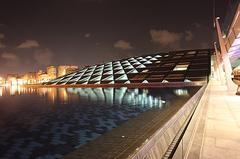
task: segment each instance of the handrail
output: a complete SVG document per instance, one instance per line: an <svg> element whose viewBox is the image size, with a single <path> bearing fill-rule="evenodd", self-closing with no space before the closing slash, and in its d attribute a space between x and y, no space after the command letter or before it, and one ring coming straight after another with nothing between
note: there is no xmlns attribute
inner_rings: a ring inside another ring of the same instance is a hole
<svg viewBox="0 0 240 159"><path fill-rule="evenodd" d="M222 23L222 31L226 34L224 35L228 35L230 31L231 26L235 16L235 14L239 5L240 0L234 0L236 1L229 2L229 6L227 8L227 12L224 18L224 21Z"/></svg>
<svg viewBox="0 0 240 159"><path fill-rule="evenodd" d="M197 101L197 103L195 103L195 106L191 113L190 113L188 118L185 122L181 129L177 132L179 133L177 134L168 148L168 149L165 154L164 153L163 159L169 159L173 158L173 157L175 154L185 134L189 126L189 125L191 122L198 105L201 99L202 95L201 95ZM206 84L203 89L203 94L207 86ZM183 155L182 157L183 159L185 154L181 154Z"/></svg>

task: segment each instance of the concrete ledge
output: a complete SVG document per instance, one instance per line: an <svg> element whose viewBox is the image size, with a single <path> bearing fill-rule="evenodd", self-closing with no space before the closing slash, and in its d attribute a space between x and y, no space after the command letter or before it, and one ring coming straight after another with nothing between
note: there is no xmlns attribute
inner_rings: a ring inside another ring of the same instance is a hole
<svg viewBox="0 0 240 159"><path fill-rule="evenodd" d="M142 145L139 149L140 150L136 152L130 156L128 157L131 158L135 159L142 158L153 158L155 159L162 158L166 152L168 149L173 140L188 118L194 110L202 96L204 92L206 87L204 86L183 106L163 127L162 127L155 132L150 138L149 136L149 140ZM171 153L169 152L167 152L167 153Z"/></svg>

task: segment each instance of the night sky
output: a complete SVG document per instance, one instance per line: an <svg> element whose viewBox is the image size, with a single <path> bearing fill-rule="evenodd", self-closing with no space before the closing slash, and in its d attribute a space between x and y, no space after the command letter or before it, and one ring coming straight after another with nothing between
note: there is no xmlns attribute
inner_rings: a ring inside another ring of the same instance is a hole
<svg viewBox="0 0 240 159"><path fill-rule="evenodd" d="M148 54L158 51L168 51L170 50L207 48L211 47L214 35L212 20L213 9L212 0L177 0L173 1L153 0L33 0L17 0L13 1L10 0L1 2L0 9L0 74L11 73L21 73L29 71L35 71L40 68L50 65L73 64L80 66L90 65L114 60L137 55ZM228 0L217 0L216 9L217 16L224 18Z"/></svg>

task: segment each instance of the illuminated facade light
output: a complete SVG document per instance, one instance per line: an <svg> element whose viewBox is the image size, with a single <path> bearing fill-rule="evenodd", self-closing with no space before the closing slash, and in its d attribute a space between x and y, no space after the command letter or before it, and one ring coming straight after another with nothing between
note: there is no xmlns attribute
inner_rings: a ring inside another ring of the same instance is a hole
<svg viewBox="0 0 240 159"><path fill-rule="evenodd" d="M132 73L137 73L139 72L135 69L133 69L128 72L127 73L127 74Z"/></svg>
<svg viewBox="0 0 240 159"><path fill-rule="evenodd" d="M89 81L100 81L101 77L102 76L98 76L94 78Z"/></svg>
<svg viewBox="0 0 240 159"><path fill-rule="evenodd" d="M126 84L130 84L130 81L129 80L124 83Z"/></svg>
<svg viewBox="0 0 240 159"><path fill-rule="evenodd" d="M162 83L168 83L168 81L167 80L163 80Z"/></svg>
<svg viewBox="0 0 240 159"><path fill-rule="evenodd" d="M146 59L151 59L153 57L151 56L147 56Z"/></svg>
<svg viewBox="0 0 240 159"><path fill-rule="evenodd" d="M178 64L178 66L177 64L173 70L174 71L182 71L187 70L187 69L189 65L187 64Z"/></svg>
<svg viewBox="0 0 240 159"><path fill-rule="evenodd" d="M145 80L141 83L150 83L146 80Z"/></svg>
<svg viewBox="0 0 240 159"><path fill-rule="evenodd" d="M142 64L152 64L152 62L151 61L147 61Z"/></svg>
<svg viewBox="0 0 240 159"><path fill-rule="evenodd" d="M119 71L114 73L115 74L125 74L125 71L123 69Z"/></svg>
<svg viewBox="0 0 240 159"><path fill-rule="evenodd" d="M116 79L117 80L128 80L128 78L126 74L123 74L123 75Z"/></svg>
<svg viewBox="0 0 240 159"><path fill-rule="evenodd" d="M146 69L141 72L144 73L145 73L149 71L150 70Z"/></svg>
<svg viewBox="0 0 240 159"><path fill-rule="evenodd" d="M157 55L154 57L158 58L163 57L161 55Z"/></svg>
<svg viewBox="0 0 240 159"><path fill-rule="evenodd" d="M138 61L142 62L146 62L148 60L146 59L142 59Z"/></svg>
<svg viewBox="0 0 240 159"><path fill-rule="evenodd" d="M146 68L146 66L142 64L136 67L137 68Z"/></svg>
<svg viewBox="0 0 240 159"><path fill-rule="evenodd" d="M112 80L110 81L114 80L113 77L113 75L109 76L108 76L101 81L109 81Z"/></svg>

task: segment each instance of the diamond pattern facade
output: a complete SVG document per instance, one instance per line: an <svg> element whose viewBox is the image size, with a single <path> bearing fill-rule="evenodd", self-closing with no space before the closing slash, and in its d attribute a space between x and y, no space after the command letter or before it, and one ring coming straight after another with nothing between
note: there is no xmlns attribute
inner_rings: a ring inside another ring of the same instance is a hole
<svg viewBox="0 0 240 159"><path fill-rule="evenodd" d="M144 56L134 57L117 61L108 62L103 64L96 65L85 68L73 73L60 77L49 82L44 85L76 85L111 84L121 84L144 83L154 83L177 82L185 82L206 81L208 76L210 72L210 63L211 53L214 51L210 49L205 49L203 50L193 50L177 51L165 53L158 53Z"/></svg>

